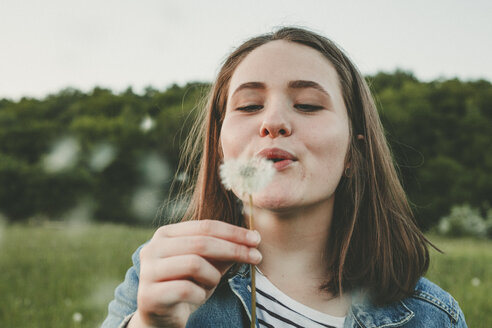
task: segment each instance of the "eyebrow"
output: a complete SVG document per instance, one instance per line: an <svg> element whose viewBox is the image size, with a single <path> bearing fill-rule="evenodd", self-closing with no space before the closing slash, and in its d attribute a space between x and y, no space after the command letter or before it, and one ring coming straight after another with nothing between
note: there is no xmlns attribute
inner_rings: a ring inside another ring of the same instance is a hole
<svg viewBox="0 0 492 328"><path fill-rule="evenodd" d="M331 98L330 94L319 84L317 82L306 80L297 80L288 82L288 89L301 89L312 88L317 90L323 93L327 96ZM237 87L233 93L233 95L242 90L247 89L252 89L267 90L265 83L259 82L246 82Z"/></svg>
<svg viewBox="0 0 492 328"><path fill-rule="evenodd" d="M295 81L290 81L288 84L288 88L294 89L298 89L313 88L323 93L330 98L330 94L319 84L317 82L305 80L297 80Z"/></svg>
<svg viewBox="0 0 492 328"><path fill-rule="evenodd" d="M264 90L266 89L266 85L264 83L260 82L248 82L242 84L235 89L232 95L236 94L237 93L242 90L247 89L257 89Z"/></svg>

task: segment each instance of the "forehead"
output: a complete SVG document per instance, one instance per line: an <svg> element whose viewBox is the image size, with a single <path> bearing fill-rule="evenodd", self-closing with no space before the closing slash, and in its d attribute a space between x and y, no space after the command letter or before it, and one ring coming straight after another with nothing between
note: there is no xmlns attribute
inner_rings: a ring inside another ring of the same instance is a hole
<svg viewBox="0 0 492 328"><path fill-rule="evenodd" d="M316 82L324 88L333 92L339 90L338 76L332 63L319 52L313 48L297 43L282 40L272 41L257 48L245 57L236 69L231 78L229 90L229 97L237 87L244 83L251 82L260 82L264 83L269 87L285 87L290 81L303 80Z"/></svg>

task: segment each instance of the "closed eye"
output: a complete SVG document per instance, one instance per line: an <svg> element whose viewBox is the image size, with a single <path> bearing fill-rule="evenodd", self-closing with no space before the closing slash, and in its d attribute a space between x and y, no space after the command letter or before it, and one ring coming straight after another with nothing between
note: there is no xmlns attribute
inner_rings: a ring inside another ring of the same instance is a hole
<svg viewBox="0 0 492 328"><path fill-rule="evenodd" d="M264 107L261 105L247 105L249 106L245 106L236 108L236 110L247 112L254 112L262 109Z"/></svg>
<svg viewBox="0 0 492 328"><path fill-rule="evenodd" d="M320 110L324 108L323 106L307 104L295 104L294 107L299 110L305 112L312 112Z"/></svg>

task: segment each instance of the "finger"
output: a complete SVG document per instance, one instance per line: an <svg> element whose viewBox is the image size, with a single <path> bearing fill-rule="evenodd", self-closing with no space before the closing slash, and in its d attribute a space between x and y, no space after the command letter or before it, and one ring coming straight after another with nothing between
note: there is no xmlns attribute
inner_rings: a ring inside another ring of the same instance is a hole
<svg viewBox="0 0 492 328"><path fill-rule="evenodd" d="M202 304L206 299L207 295L206 290L189 280L174 280L153 284L149 284L141 287L148 289L141 294L146 296L139 299L139 303L146 303L138 305L150 309L158 309L162 307L170 307L182 302L186 302L197 305Z"/></svg>
<svg viewBox="0 0 492 328"><path fill-rule="evenodd" d="M178 280L191 279L197 283L209 289L213 288L220 282L221 274L213 265L203 258L197 255L190 254L188 255L184 255L165 258L154 261L149 265L142 266L142 270L141 275L145 275L146 279L153 281L160 282L172 280Z"/></svg>
<svg viewBox="0 0 492 328"><path fill-rule="evenodd" d="M198 220L196 221L188 221L164 226L158 229L156 235L164 237L193 236L191 235L206 235L226 240L233 242L250 246L257 246L261 239L260 235L257 231L253 231L224 222L216 220Z"/></svg>
<svg viewBox="0 0 492 328"><path fill-rule="evenodd" d="M223 262L211 260L208 261L219 271L221 275L224 275L232 266L235 262Z"/></svg>
<svg viewBox="0 0 492 328"><path fill-rule="evenodd" d="M174 256L190 254L196 254L215 261L228 262L240 262L244 263L257 264L261 261L262 257L258 249L238 244L225 240L207 236L186 236L182 237L168 238L163 240L161 246L155 249L157 253L155 256L164 258Z"/></svg>

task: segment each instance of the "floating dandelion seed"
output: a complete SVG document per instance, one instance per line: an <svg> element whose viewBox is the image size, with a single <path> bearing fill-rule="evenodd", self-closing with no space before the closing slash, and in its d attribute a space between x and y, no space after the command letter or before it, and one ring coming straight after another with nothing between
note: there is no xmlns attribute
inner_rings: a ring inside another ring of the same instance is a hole
<svg viewBox="0 0 492 328"><path fill-rule="evenodd" d="M479 278L475 277L471 279L471 282L472 286L477 287L481 284L481 282Z"/></svg>
<svg viewBox="0 0 492 328"><path fill-rule="evenodd" d="M254 231L253 206L253 199L252 194L260 191L266 187L273 178L276 171L272 162L264 158L256 157L249 159L234 159L226 161L220 166L220 177L226 189L233 190L242 195L248 195L250 208L249 217L249 229ZM251 327L255 328L256 312L256 289L255 276L256 268L252 264L250 269L251 279Z"/></svg>
<svg viewBox="0 0 492 328"><path fill-rule="evenodd" d="M181 172L183 173L179 173L176 178L177 181L184 182L188 179L188 176L186 172Z"/></svg>

